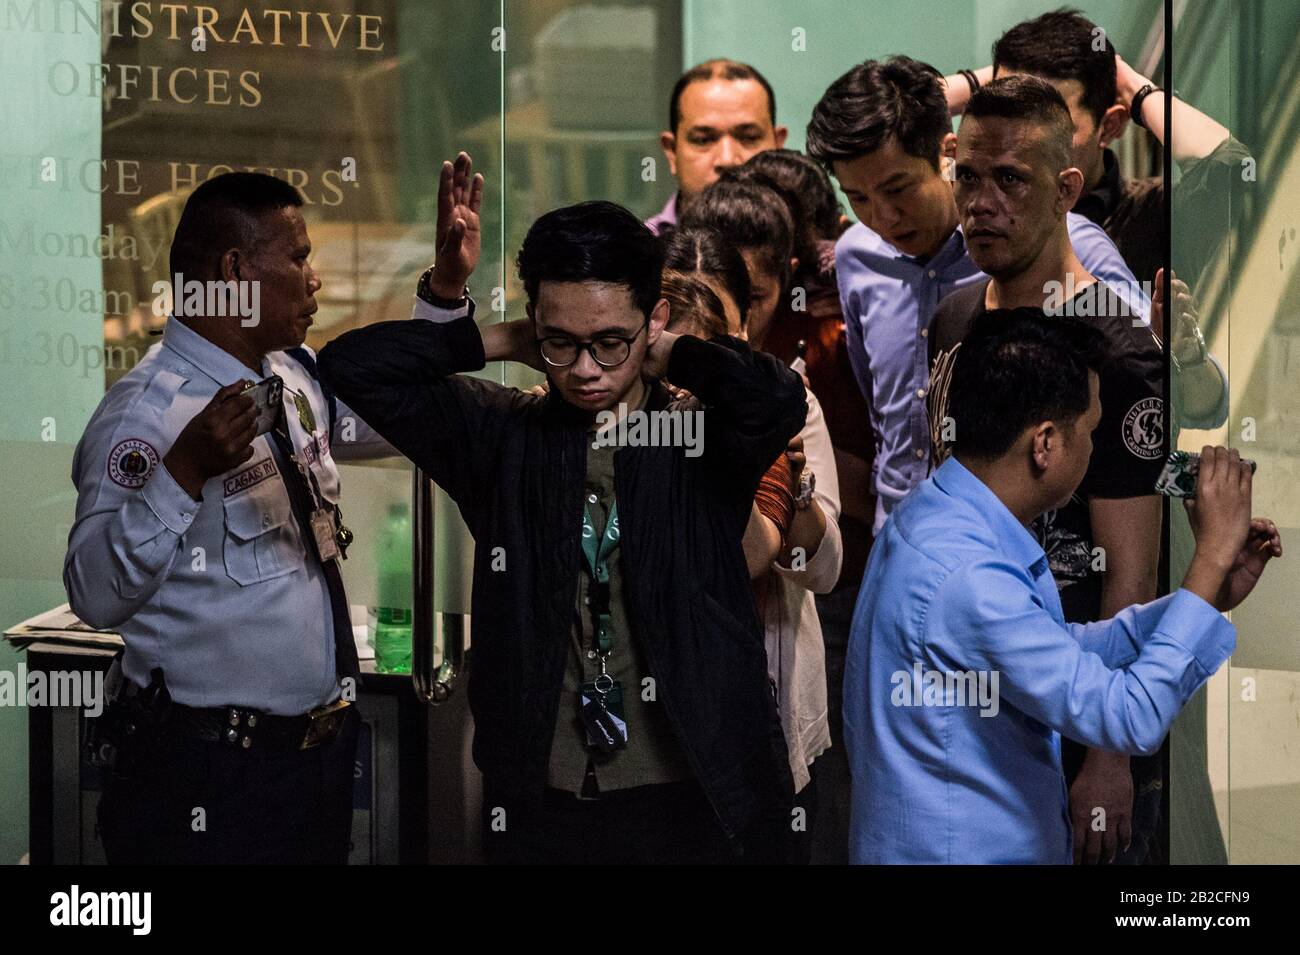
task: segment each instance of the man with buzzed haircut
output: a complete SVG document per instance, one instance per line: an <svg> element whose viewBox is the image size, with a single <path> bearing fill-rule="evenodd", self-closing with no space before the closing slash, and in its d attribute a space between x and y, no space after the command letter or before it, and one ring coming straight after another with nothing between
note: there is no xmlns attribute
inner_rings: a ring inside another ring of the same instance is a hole
<svg viewBox="0 0 1300 955"><path fill-rule="evenodd" d="M1228 412L1228 389L1223 367L1208 351L1193 308L1177 307L1175 320L1165 323L1159 301L1164 276L1165 182L1163 175L1132 178L1122 175L1113 145L1131 122L1148 130L1160 146L1168 149L1182 176L1168 193L1175 223L1196 224L1177 233L1174 284L1174 301L1187 302L1201 275L1213 261L1244 202L1246 184L1239 172L1250 151L1219 123L1175 95L1170 103L1172 121L1167 131L1164 124L1165 93L1119 55L1101 28L1076 10L1062 8L1016 24L993 44L993 66L976 71L973 85L965 74L947 78L946 91L951 112L961 114L974 85L1010 75L1036 75L1058 89L1069 108L1074 129L1071 164L1084 175L1084 187L1073 211L1107 230L1135 277L1154 286L1152 324L1158 335L1168 335L1171 344L1174 427L1211 428L1221 426Z"/></svg>
<svg viewBox="0 0 1300 955"><path fill-rule="evenodd" d="M770 83L753 66L728 59L711 59L692 68L679 78L671 95L668 129L661 133L660 143L671 172L678 181L678 188L660 212L645 222L654 233L675 225L681 212L697 195L716 180L725 169L739 166L758 152L784 147L788 131L785 126L777 125L775 97Z"/></svg>
<svg viewBox="0 0 1300 955"><path fill-rule="evenodd" d="M932 443L937 460L946 459L951 423L960 416L944 405L953 361L960 360L960 343L976 318L987 310L1029 307L1083 319L1103 333L1109 360L1100 373L1101 416L1088 471L1069 501L1037 518L1033 528L1050 561L1066 621L1083 623L1111 616L1130 604L1147 602L1156 596L1162 506L1153 489L1162 465L1164 439L1163 358L1155 338L1118 295L1079 261L1071 244L1066 218L1084 185L1083 173L1071 164L1072 123L1064 100L1052 86L1038 78L1017 75L986 84L972 97L958 135L954 195L972 261L991 277L955 292L938 306L930 336L934 364L930 401ZM1070 787L1076 859L1109 861L1129 847L1134 788L1127 755L1073 746L1068 740L1062 751ZM1144 827L1139 844L1151 834Z"/></svg>

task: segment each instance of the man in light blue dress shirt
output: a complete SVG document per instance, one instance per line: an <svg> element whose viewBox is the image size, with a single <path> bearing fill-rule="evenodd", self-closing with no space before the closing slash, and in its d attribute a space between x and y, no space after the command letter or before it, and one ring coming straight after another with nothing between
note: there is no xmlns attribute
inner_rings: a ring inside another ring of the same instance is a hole
<svg viewBox="0 0 1300 955"><path fill-rule="evenodd" d="M949 172L957 143L939 73L929 66L901 55L886 62L866 61L833 82L815 109L807 131L807 153L828 166L860 221L842 235L836 246L836 270L851 365L869 406L878 444L874 480L878 500L874 530L878 533L888 513L922 481L929 471L930 437L925 403L929 388L928 333L938 302L957 289L986 278L970 259L961 230ZM1147 318L1151 306L1105 231L1082 216L1070 212L1066 217L1072 249L1090 273L1120 292L1135 313Z"/></svg>
<svg viewBox="0 0 1300 955"><path fill-rule="evenodd" d="M1187 506L1198 547L1181 589L1092 625L1065 624L1046 556L1025 525L1070 497L1088 467L1094 428L1101 414L1096 370L1104 355L1100 333L1074 320L1045 317L1039 310L993 311L977 319L954 368L950 399L956 430L953 456L892 512L875 544L854 621L845 682L845 737L854 780L850 856L857 863L1071 863L1072 833L1059 749L1060 734L1109 750L1137 754L1155 751L1184 703L1226 660L1235 646L1235 629L1221 616L1251 592L1269 558L1281 555L1280 537L1271 521L1250 518L1251 468L1226 448L1204 449L1195 502Z"/></svg>

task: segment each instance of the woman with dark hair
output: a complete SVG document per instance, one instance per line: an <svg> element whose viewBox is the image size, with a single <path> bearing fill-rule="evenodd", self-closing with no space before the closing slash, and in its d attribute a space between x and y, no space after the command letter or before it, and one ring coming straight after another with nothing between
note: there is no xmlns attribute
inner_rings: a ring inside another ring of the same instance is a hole
<svg viewBox="0 0 1300 955"><path fill-rule="evenodd" d="M727 330L720 333L738 335L746 328L752 288L745 260L736 247L717 231L703 228L675 228L660 235L664 264L665 288L670 277L678 275L690 276L706 285L717 295L725 310Z"/></svg>
<svg viewBox="0 0 1300 955"><path fill-rule="evenodd" d="M808 389L806 425L763 476L744 538L744 548L764 629L769 672L775 690L799 806L811 815L816 807L811 765L830 746L824 645L814 595L831 591L839 577L842 559L838 478L833 449L818 400ZM683 233L668 240L676 249L666 256L666 276L679 269L700 268L716 253L715 274L719 271L721 258L740 259L751 282L750 311L745 329L735 327L731 334L742 334L761 351L772 330L771 319L789 283L793 267L793 219L779 193L758 181L725 176L702 193L687 212ZM791 835L788 860L807 864L811 854L811 827Z"/></svg>
<svg viewBox="0 0 1300 955"><path fill-rule="evenodd" d="M756 181L724 176L701 193L682 217L683 229L715 231L722 243L738 251L745 264L751 285L746 320L747 335L752 347L767 351L765 343L774 316L798 263L794 256L794 224L787 205L773 189Z"/></svg>
<svg viewBox="0 0 1300 955"><path fill-rule="evenodd" d="M741 166L728 170L723 176L755 181L775 191L787 204L794 226L794 255L800 262L793 279L797 285L824 270L827 256L833 264L833 244L848 223L844 216L830 178L822 166L802 153L787 149L775 149L758 153Z"/></svg>

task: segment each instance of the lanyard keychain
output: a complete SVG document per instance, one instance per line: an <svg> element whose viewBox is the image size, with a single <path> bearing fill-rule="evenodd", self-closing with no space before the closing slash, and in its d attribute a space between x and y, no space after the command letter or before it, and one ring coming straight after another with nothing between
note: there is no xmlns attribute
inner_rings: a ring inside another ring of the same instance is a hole
<svg viewBox="0 0 1300 955"><path fill-rule="evenodd" d="M607 663L612 647L608 556L617 548L620 536L616 503L611 506L603 535L598 543L590 511L584 505L582 547L591 578L588 590L588 602L592 616L594 650L600 666L600 672L593 681L583 683L579 689L579 715L586 731L588 746L607 756L626 745L628 733L623 711L622 686L607 673Z"/></svg>
<svg viewBox="0 0 1300 955"><path fill-rule="evenodd" d="M298 456L285 429L279 425L273 429L273 437L283 456L287 457L286 466L295 468L298 474L299 487L305 489L307 498L304 502L311 512L306 516L318 559L322 562L339 558L346 559L346 549L353 539L353 533L342 524L341 511L324 498L314 475Z"/></svg>

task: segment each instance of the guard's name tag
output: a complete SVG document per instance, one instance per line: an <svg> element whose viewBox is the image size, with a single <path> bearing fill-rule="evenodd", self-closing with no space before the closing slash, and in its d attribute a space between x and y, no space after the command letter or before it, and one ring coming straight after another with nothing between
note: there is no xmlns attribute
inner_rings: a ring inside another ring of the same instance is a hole
<svg viewBox="0 0 1300 955"><path fill-rule="evenodd" d="M257 462L223 481L223 496L228 497L255 485L277 473L276 467L272 458L266 458Z"/></svg>
<svg viewBox="0 0 1300 955"><path fill-rule="evenodd" d="M339 558L340 554L333 514L329 509L321 508L314 511L311 516L311 525L319 559L323 562Z"/></svg>

